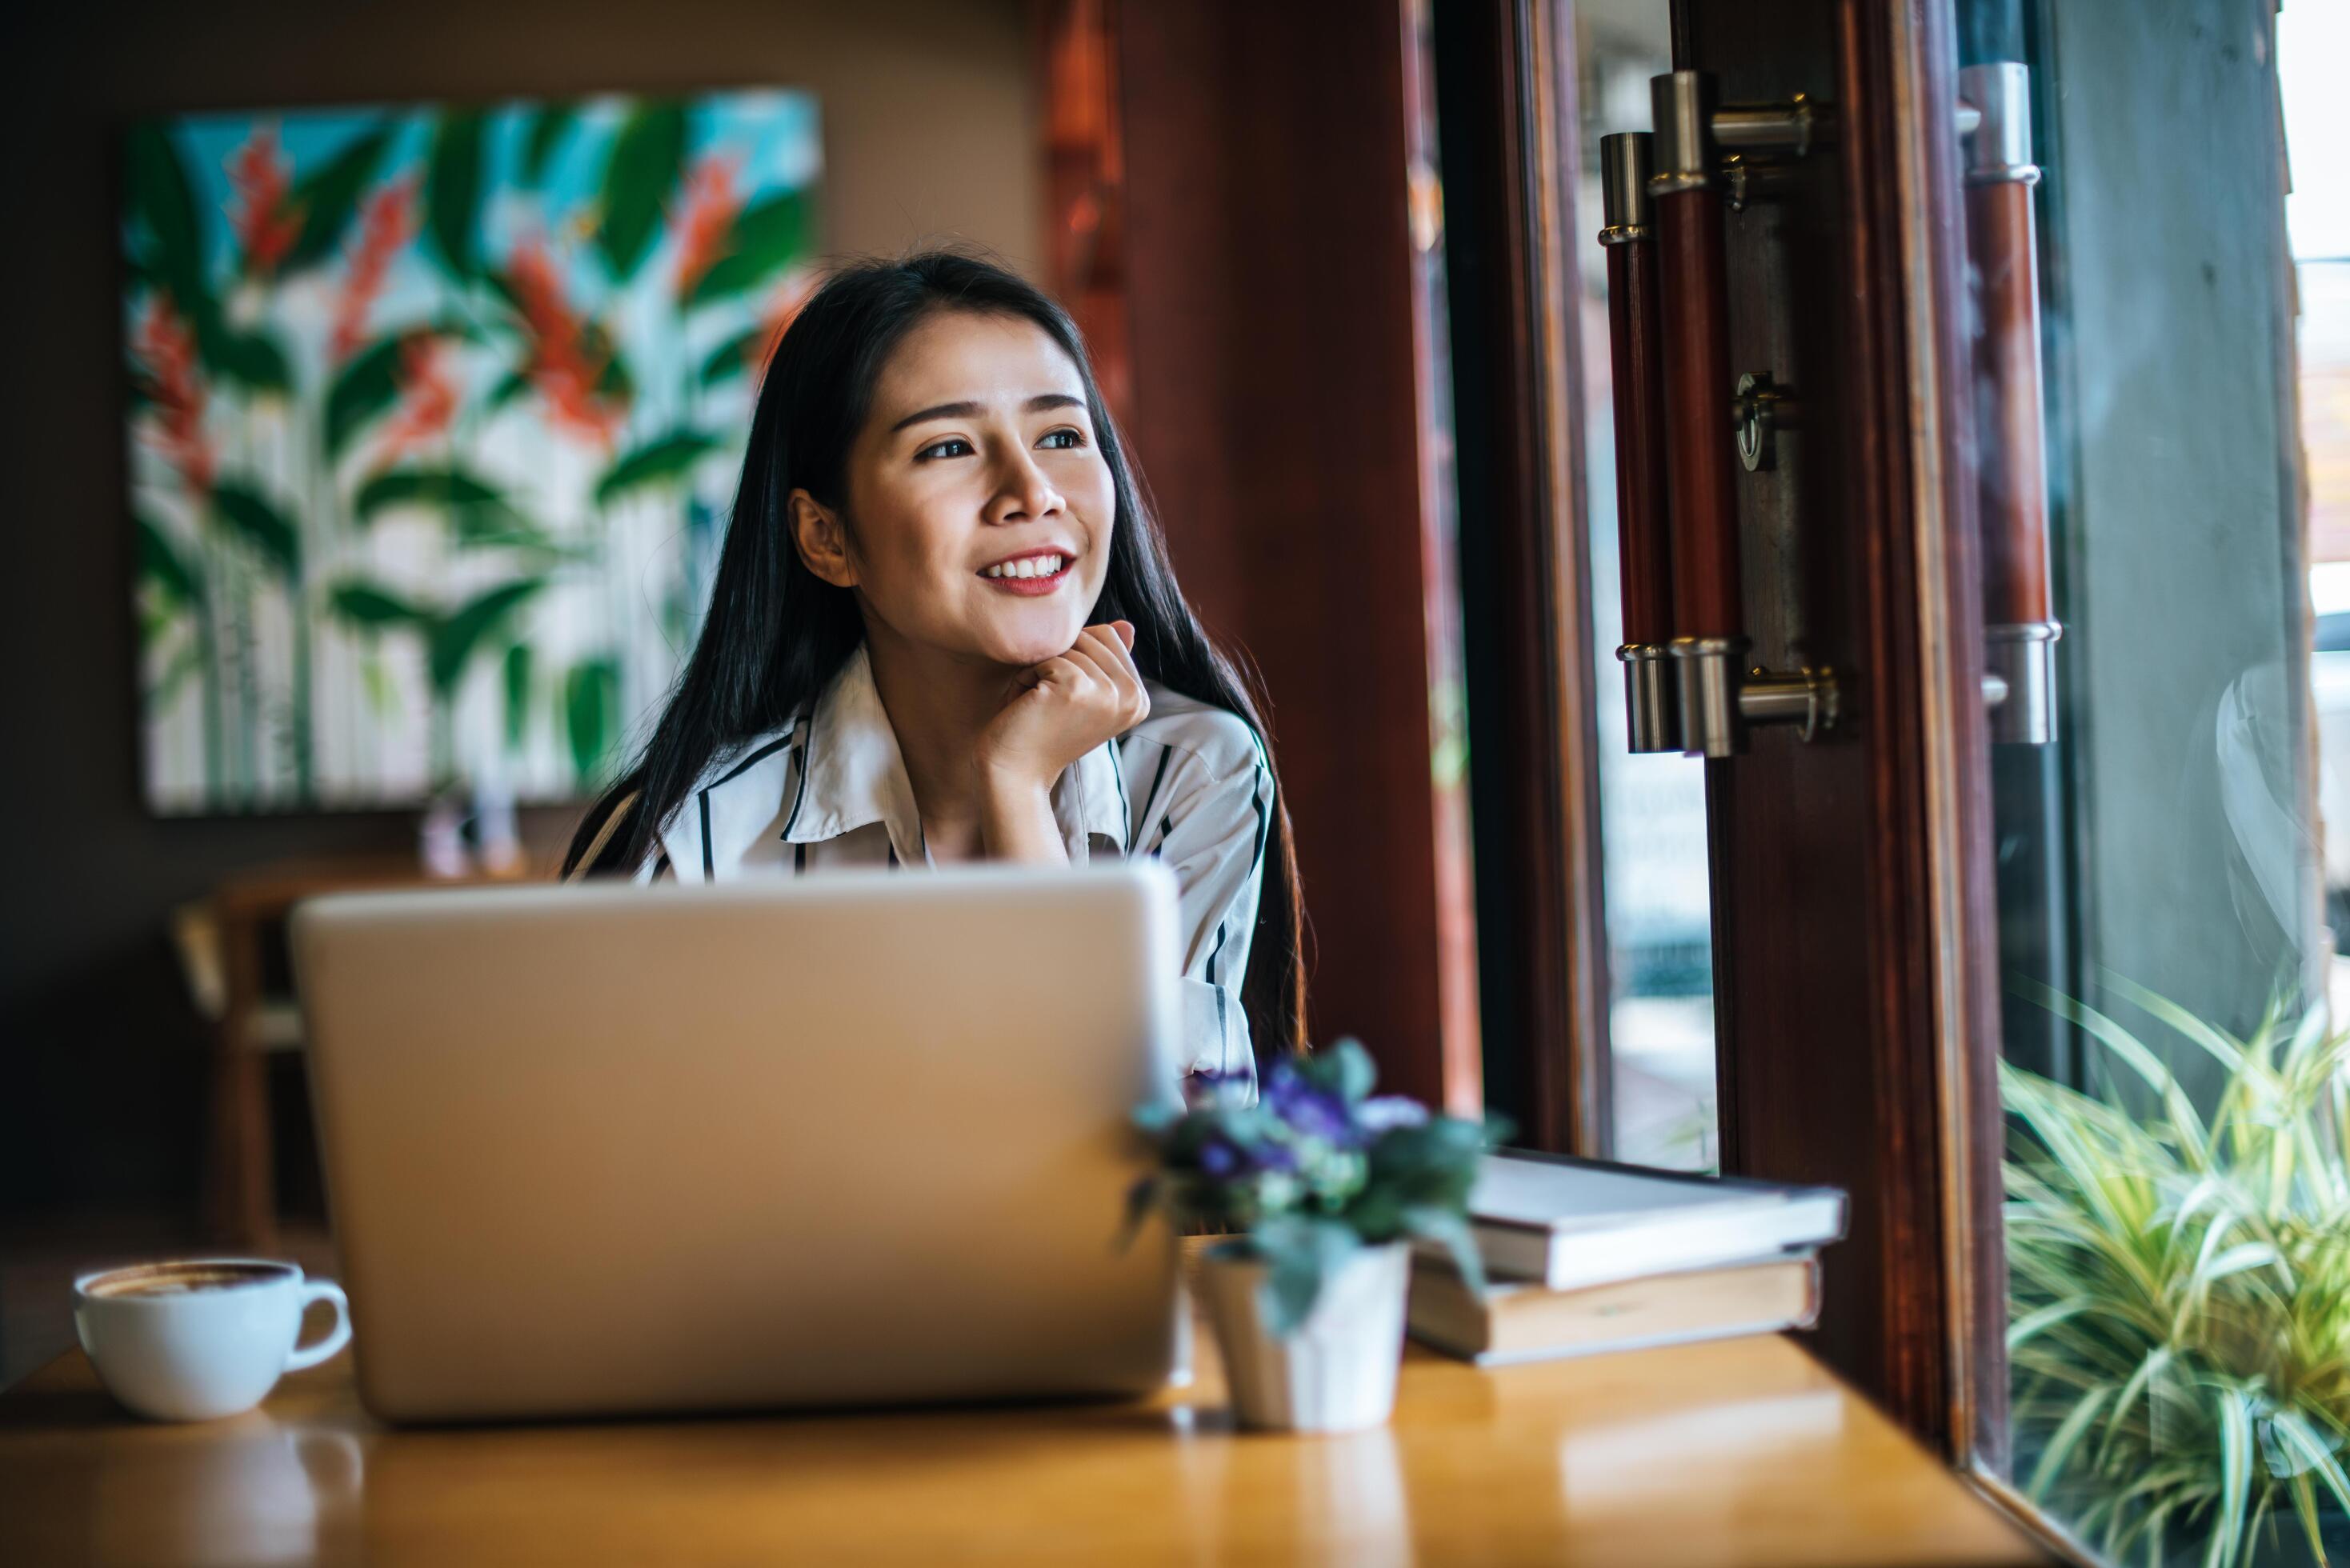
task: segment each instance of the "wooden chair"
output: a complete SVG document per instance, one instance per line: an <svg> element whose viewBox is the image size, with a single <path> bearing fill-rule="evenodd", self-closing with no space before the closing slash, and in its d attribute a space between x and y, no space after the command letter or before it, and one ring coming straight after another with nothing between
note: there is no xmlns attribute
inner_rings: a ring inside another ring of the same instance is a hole
<svg viewBox="0 0 2350 1568"><path fill-rule="evenodd" d="M172 935L192 1000L213 1034L205 1210L208 1227L224 1241L260 1251L276 1246L275 1157L268 1077L270 1054L300 1049L304 1033L298 1004L291 995L268 993L265 950L296 902L330 892L515 880L526 874L429 879L412 857L373 857L293 862L254 869L227 879L206 898L181 907L172 916Z"/></svg>

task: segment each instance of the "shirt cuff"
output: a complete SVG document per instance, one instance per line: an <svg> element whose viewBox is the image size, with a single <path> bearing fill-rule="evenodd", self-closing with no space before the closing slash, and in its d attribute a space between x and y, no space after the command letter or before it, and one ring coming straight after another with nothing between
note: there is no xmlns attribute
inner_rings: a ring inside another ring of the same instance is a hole
<svg viewBox="0 0 2350 1568"><path fill-rule="evenodd" d="M1204 1071L1256 1075L1247 1018L1237 992L1196 978L1180 978L1182 1032L1180 1045L1185 1074Z"/></svg>

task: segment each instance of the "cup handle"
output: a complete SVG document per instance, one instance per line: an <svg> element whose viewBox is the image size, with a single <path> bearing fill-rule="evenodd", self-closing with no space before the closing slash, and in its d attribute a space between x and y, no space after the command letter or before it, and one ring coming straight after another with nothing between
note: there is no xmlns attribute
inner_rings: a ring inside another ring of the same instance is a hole
<svg viewBox="0 0 2350 1568"><path fill-rule="evenodd" d="M299 1371L320 1365L347 1346L351 1335L348 1303L344 1292L336 1283L327 1281L311 1281L304 1286L302 1305L305 1314L308 1306L319 1301L332 1302L336 1314L335 1324L324 1339L308 1347L297 1346L291 1351L284 1367L285 1372Z"/></svg>

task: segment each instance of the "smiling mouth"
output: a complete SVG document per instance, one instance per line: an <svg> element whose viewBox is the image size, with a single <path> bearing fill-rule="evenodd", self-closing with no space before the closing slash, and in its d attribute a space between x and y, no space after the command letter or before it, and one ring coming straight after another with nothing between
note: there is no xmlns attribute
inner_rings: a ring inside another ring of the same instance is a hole
<svg viewBox="0 0 2350 1568"><path fill-rule="evenodd" d="M1065 572L1071 563L1068 557L1055 553L1023 557L987 567L979 575L993 580L1013 579L1024 580L1055 577Z"/></svg>
<svg viewBox="0 0 2350 1568"><path fill-rule="evenodd" d="M1073 574L1074 557L1054 551L996 564L977 574L993 590L1014 597L1043 597L1054 594Z"/></svg>

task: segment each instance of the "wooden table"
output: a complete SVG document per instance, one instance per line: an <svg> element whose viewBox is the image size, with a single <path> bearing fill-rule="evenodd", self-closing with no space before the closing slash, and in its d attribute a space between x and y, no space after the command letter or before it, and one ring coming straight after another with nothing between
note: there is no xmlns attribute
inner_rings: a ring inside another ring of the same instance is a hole
<svg viewBox="0 0 2350 1568"><path fill-rule="evenodd" d="M1353 1436L1305 1438L1233 1432L1210 1343L1201 1335L1196 1382L1148 1403L483 1428L390 1430L359 1408L346 1358L285 1382L262 1409L213 1424L172 1427L135 1422L112 1404L77 1350L0 1397L0 1563L865 1563L1483 1564L1999 1564L2045 1562L2011 1525L1786 1337L1765 1336L1483 1372L1410 1349L1391 1427Z"/></svg>

